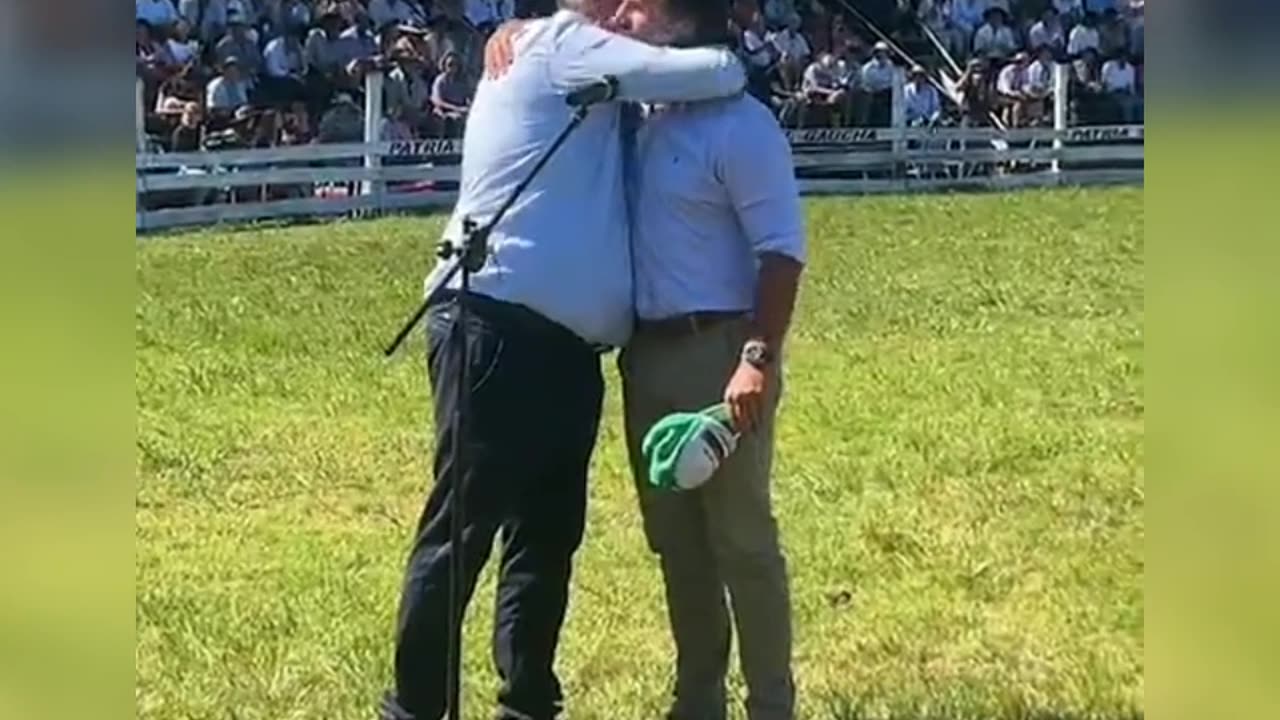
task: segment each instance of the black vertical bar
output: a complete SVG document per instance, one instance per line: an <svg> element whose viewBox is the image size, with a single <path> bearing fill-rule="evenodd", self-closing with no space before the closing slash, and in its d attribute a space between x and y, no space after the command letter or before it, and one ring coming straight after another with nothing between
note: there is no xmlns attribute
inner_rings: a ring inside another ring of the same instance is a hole
<svg viewBox="0 0 1280 720"><path fill-rule="evenodd" d="M469 465L467 458L467 422L470 396L469 373L468 312L471 270L462 261L460 289L457 299L458 309L453 330L455 334L458 365L452 450L453 460L450 500L450 577L448 664L446 684L446 701L449 720L461 720L461 696L462 631L464 612L464 588L465 556L463 530L465 523L464 493L466 472ZM469 248L459 248L461 254L465 255Z"/></svg>

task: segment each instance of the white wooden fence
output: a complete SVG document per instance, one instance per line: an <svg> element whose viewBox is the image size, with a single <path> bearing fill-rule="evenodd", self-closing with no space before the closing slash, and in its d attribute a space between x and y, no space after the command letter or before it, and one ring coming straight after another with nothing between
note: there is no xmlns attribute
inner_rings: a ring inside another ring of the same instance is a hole
<svg viewBox="0 0 1280 720"><path fill-rule="evenodd" d="M382 76L372 74L366 84L365 142L192 153L140 153L136 154L137 230L306 216L318 216L452 206L456 197L460 140L376 141L382 109ZM999 130L991 128L905 128L901 111L901 91L894 91L893 128L811 129L789 131L800 188L805 194L849 194L932 191L950 189L1006 189L1063 185L1143 182L1143 126L1066 127L1066 75L1061 66L1057 72L1054 128ZM266 201L189 204L150 210L151 200L166 193L194 200L210 194L234 197L229 188L294 188L298 197ZM146 140L139 121L139 148Z"/></svg>

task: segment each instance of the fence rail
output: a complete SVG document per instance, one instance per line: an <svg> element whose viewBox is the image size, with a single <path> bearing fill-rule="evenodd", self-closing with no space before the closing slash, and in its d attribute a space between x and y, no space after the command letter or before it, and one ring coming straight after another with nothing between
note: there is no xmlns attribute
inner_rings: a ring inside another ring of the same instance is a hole
<svg viewBox="0 0 1280 720"><path fill-rule="evenodd" d="M373 140L378 123L366 122L365 133L370 142L184 153L136 153L137 231L185 226L296 217L446 207L456 202L461 140L444 139L391 142ZM1140 126L1065 127L1065 112L1055 112L1055 128L1001 130L993 128L866 128L789 130L800 190L807 194L918 192L952 189L1004 189L1082 184L1140 183L1143 179L1144 128ZM374 74L366 86L366 117L381 118L381 77ZM236 202L246 188L262 188L285 198ZM1066 103L1066 81L1055 82L1057 103ZM211 195L225 196L226 202L207 203Z"/></svg>

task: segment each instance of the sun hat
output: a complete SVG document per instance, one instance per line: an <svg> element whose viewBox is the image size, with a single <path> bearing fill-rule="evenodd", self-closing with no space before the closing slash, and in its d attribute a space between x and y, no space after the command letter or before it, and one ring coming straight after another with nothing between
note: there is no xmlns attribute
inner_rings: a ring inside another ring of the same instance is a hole
<svg viewBox="0 0 1280 720"><path fill-rule="evenodd" d="M642 453L647 465L649 485L660 490L685 491L696 489L709 481L723 461L736 450L739 435L733 430L727 407L721 403L697 412L678 412L666 416L653 425L646 434L642 443Z"/></svg>

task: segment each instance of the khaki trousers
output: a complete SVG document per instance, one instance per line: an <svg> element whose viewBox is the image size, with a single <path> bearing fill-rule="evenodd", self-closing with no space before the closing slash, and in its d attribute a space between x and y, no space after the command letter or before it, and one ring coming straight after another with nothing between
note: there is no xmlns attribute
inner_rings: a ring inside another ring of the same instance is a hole
<svg viewBox="0 0 1280 720"><path fill-rule="evenodd" d="M694 491L677 493L650 488L640 449L644 435L655 422L670 412L701 410L722 400L724 388L736 367L748 327L745 320L727 322L678 338L638 332L619 359L624 391L626 435L647 541L659 558L665 582L669 618L677 652L675 699L672 720L722 720L726 714L725 679L728 667L731 633L729 600L738 636L740 663L748 688L747 715L752 720L792 720L795 692L791 668L791 625L788 577L771 506L770 483L774 419L781 390L780 373L771 373L766 413L755 433L741 437L737 448L708 483Z"/></svg>

